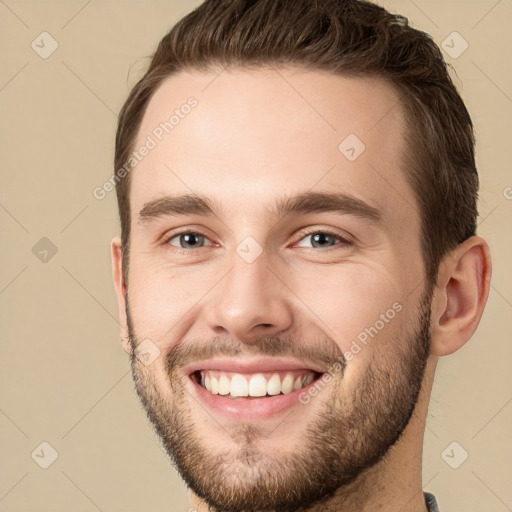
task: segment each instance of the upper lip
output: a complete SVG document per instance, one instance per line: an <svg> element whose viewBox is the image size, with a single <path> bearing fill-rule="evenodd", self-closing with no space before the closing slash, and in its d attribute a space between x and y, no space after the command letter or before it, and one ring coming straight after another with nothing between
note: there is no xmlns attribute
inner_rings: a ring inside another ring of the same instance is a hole
<svg viewBox="0 0 512 512"><path fill-rule="evenodd" d="M293 370L306 369L322 373L326 371L309 362L276 358L260 358L246 359L224 358L214 358L191 364L185 368L185 374L191 374L199 370L221 370L229 372L248 373L268 372L282 370Z"/></svg>

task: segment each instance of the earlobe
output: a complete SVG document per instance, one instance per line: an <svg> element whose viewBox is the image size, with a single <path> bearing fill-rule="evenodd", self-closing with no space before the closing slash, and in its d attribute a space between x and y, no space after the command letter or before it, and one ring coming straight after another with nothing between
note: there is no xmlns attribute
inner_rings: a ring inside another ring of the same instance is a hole
<svg viewBox="0 0 512 512"><path fill-rule="evenodd" d="M457 248L444 258L441 264L433 300L431 354L438 356L448 355L459 349L471 338L479 323L488 297L491 273L491 262L489 248L486 242L480 237L474 236L460 244Z"/></svg>
<svg viewBox="0 0 512 512"><path fill-rule="evenodd" d="M112 240L111 247L112 272L114 285L118 304L118 315L120 327L120 338L123 349L129 354L131 353L131 347L129 339L129 332L127 323L126 308L126 287L124 281L122 264L123 260L122 255L122 247L120 238L117 237Z"/></svg>

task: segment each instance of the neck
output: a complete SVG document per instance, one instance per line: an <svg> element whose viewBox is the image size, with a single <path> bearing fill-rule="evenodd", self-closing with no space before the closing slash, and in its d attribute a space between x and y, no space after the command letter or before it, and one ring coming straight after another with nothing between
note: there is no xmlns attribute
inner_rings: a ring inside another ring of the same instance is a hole
<svg viewBox="0 0 512 512"><path fill-rule="evenodd" d="M340 489L332 498L300 512L427 512L422 486L422 461L423 439L429 400L437 358L431 357L428 362L420 395L411 419L402 436L390 450L383 460L362 475L350 485ZM207 505L191 491L190 494L191 512L211 512Z"/></svg>

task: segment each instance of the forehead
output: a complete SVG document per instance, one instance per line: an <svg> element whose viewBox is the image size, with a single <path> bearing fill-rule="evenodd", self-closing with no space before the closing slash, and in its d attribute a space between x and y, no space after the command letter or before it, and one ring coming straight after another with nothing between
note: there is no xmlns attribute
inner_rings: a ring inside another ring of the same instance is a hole
<svg viewBox="0 0 512 512"><path fill-rule="evenodd" d="M167 78L157 90L148 105L135 144L136 149L145 145L152 147L132 171L131 200L133 217L149 201L171 194L196 193L209 196L233 212L247 211L248 215L265 203L271 207L276 197L310 190L347 193L365 200L396 221L407 216L411 228L411 218L417 216L413 194L406 181L403 163L405 119L398 94L390 84L379 78L341 76L297 68L264 68L252 70L228 70L219 68L208 72L188 70Z"/></svg>

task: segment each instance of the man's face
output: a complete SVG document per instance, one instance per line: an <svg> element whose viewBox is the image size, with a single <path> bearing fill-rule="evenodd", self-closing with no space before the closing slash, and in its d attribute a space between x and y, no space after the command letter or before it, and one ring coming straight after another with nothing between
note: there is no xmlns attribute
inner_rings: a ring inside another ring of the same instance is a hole
<svg viewBox="0 0 512 512"><path fill-rule="evenodd" d="M364 474L386 454L407 425L417 399L429 346L429 294L425 292L419 234L420 222L413 193L407 183L402 162L405 122L395 89L378 79L335 77L323 73L290 69L181 73L166 80L149 103L135 147L139 148L149 136L158 143L133 171L130 195L132 220L127 314L132 345L144 342L150 353L160 355L150 364L143 358L132 356L132 368L139 395L165 447L190 488L211 505L222 511L291 510L311 505L362 480ZM198 102L159 142L154 130L191 96ZM188 200L168 200L187 194Z"/></svg>

